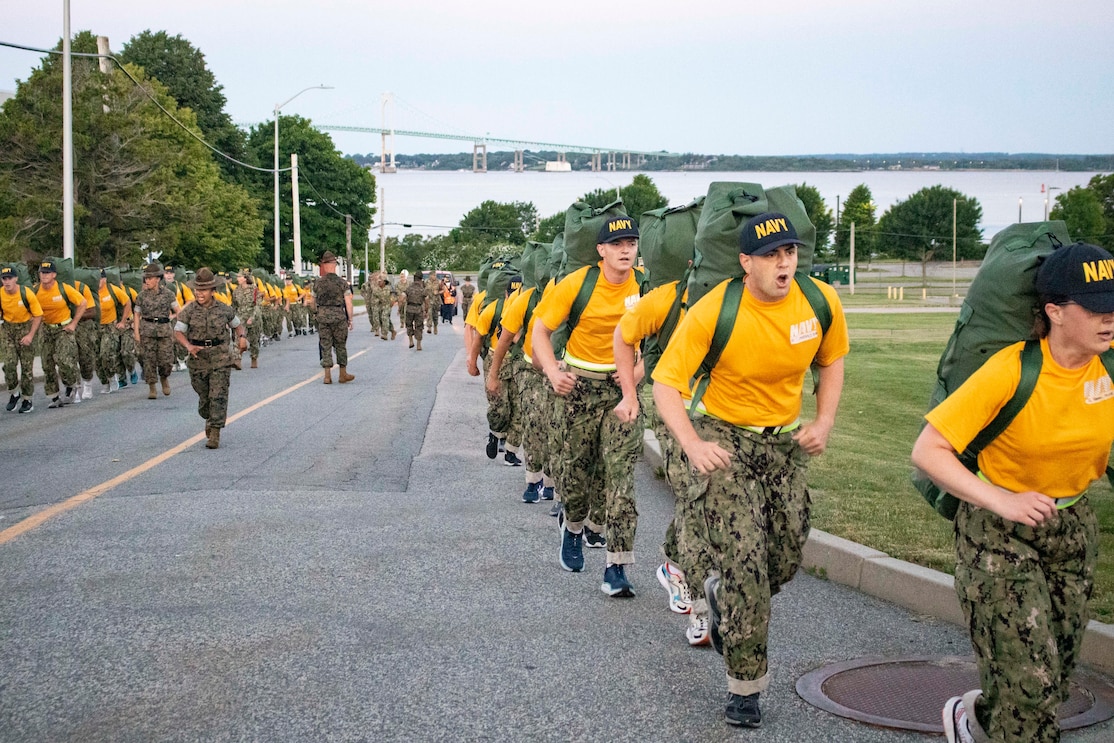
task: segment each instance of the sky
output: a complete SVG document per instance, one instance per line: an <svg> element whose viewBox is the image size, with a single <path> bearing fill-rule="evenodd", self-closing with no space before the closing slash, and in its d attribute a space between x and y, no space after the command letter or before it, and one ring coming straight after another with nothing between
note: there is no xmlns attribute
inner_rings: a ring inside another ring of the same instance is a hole
<svg viewBox="0 0 1114 743"><path fill-rule="evenodd" d="M272 120L274 107L309 86L325 84L334 89L305 91L282 109L322 125L384 127L383 94L393 94L385 125L404 129L624 150L753 155L925 152L1037 152L1063 154L1114 153L1114 5L1108 0L840 0L786 0L758 5L734 0L704 0L690 4L652 0L525 2L521 0L403 0L389 4L364 0L193 0L173 3L144 0L70 0L71 29L107 36L114 52L144 29L180 35L201 50L228 100L226 109L237 123L248 125ZM62 38L63 0L0 0L0 41L47 49ZM42 62L40 54L0 47L0 91L13 91ZM467 141L395 137L396 154L470 151ZM379 153L379 135L329 132L342 153Z"/></svg>

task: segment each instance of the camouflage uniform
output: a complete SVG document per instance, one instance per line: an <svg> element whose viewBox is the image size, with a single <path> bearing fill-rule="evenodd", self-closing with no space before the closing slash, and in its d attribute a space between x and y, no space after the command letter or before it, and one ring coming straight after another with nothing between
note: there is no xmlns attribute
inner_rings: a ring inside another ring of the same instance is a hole
<svg viewBox="0 0 1114 743"><path fill-rule="evenodd" d="M223 428L226 422L232 359L229 353L228 341L229 331L239 326L241 322L231 307L211 298L209 304L204 306L195 301L190 303L179 313L175 330L184 334L190 343L201 347L194 356L189 356L187 361L192 387L198 395L198 413L206 422L206 431Z"/></svg>
<svg viewBox="0 0 1114 743"><path fill-rule="evenodd" d="M978 656L982 694L974 707L980 725L993 741L1048 743L1060 740L1057 707L1068 698L1069 678L1076 666L1087 621L1087 604L1093 589L1098 546L1096 517L1085 497L1038 528L1004 520L992 512L961 501L955 522L956 544L956 589L969 626L972 643Z"/></svg>
<svg viewBox="0 0 1114 743"><path fill-rule="evenodd" d="M528 472L543 472L553 477L550 459L549 433L552 427L553 394L547 379L521 356L512 361L518 366L514 374L517 390L517 398L523 412L523 444L525 452L525 465Z"/></svg>
<svg viewBox="0 0 1114 743"><path fill-rule="evenodd" d="M91 301L88 293L84 292L88 306L79 321L75 334L75 340L77 348L79 370L81 379L87 382L91 381L96 373L99 330L99 315L95 298Z"/></svg>
<svg viewBox="0 0 1114 743"><path fill-rule="evenodd" d="M144 288L136 298L135 307L140 316L140 353L144 376L149 385L154 385L156 378L167 380L175 364L174 345L170 316L173 312L174 295L164 287L153 290Z"/></svg>
<svg viewBox="0 0 1114 743"><path fill-rule="evenodd" d="M372 334L382 336L380 321L380 314L377 307L377 302L375 297L373 281L368 280L361 289L361 296L363 297Z"/></svg>
<svg viewBox="0 0 1114 743"><path fill-rule="evenodd" d="M348 334L348 321L345 297L350 291L350 287L344 279L334 273L323 275L317 279L315 286L315 302L317 309L317 317L320 353L320 365L327 370L333 366L333 351L335 347L337 366L346 367L348 359L346 345Z"/></svg>
<svg viewBox="0 0 1114 743"><path fill-rule="evenodd" d="M44 375L44 392L49 399L59 394L59 376L63 386L67 388L76 387L78 380L78 350L74 333L67 332L61 327L44 323L40 327L38 336L41 340L40 354Z"/></svg>
<svg viewBox="0 0 1114 743"><path fill-rule="evenodd" d="M388 332L392 334L396 333L391 317L392 299L390 285L381 279L382 284L377 283L372 290L372 304L373 310L378 316L379 335L384 340L388 340Z"/></svg>
<svg viewBox="0 0 1114 743"><path fill-rule="evenodd" d="M416 280L409 283L404 290L400 288L400 292L405 291L405 323L408 335L413 343L415 341L420 344L422 337L425 309L427 300L424 285Z"/></svg>
<svg viewBox="0 0 1114 743"><path fill-rule="evenodd" d="M634 495L634 468L642 442L641 418L629 423L622 423L612 411L622 398L618 383L610 378L598 380L581 376L572 391L559 401L554 414L565 421L562 449L566 454L558 484L564 499L565 518L569 524L585 523L592 531L599 531L601 521L606 524L607 564L630 564L634 562L633 551L637 517Z"/></svg>
<svg viewBox="0 0 1114 743"><path fill-rule="evenodd" d="M249 277L247 284L237 286L232 293L232 307L236 315L242 319L246 329L250 356L253 361L257 361L259 355L262 319L259 305L257 301L257 292L256 288Z"/></svg>
<svg viewBox="0 0 1114 743"><path fill-rule="evenodd" d="M461 298L461 305L462 317L467 317L469 311L471 306L476 289L472 283L466 281L460 286L459 291Z"/></svg>
<svg viewBox="0 0 1114 743"><path fill-rule="evenodd" d="M425 282L425 294L427 301L425 317L426 332L431 332L435 335L438 334L438 330L441 302L442 300L440 291L439 282L435 275L431 275Z"/></svg>

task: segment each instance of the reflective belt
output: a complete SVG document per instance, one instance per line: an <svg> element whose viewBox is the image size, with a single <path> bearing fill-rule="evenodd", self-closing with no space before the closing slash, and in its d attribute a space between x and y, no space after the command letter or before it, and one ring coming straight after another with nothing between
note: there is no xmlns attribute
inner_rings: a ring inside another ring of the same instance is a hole
<svg viewBox="0 0 1114 743"><path fill-rule="evenodd" d="M602 364L583 360L573 356L566 351L563 358L566 364L570 367L576 367L568 369L575 372L576 369L598 373L604 373L609 375L617 370L614 364Z"/></svg>
<svg viewBox="0 0 1114 743"><path fill-rule="evenodd" d="M729 421L724 422L747 431L760 435L778 435L791 432L798 429L801 425L800 418L788 424L777 426L771 426L763 427L746 425L734 424ZM697 411L698 414L718 420L724 420L706 411L702 404L697 404ZM686 406L692 402L686 400Z"/></svg>
<svg viewBox="0 0 1114 743"><path fill-rule="evenodd" d="M1078 495L1054 498L1054 503L1057 509L1061 510L1072 506L1082 498L1083 494L1078 494ZM981 470L975 473L981 479L989 484L993 484Z"/></svg>

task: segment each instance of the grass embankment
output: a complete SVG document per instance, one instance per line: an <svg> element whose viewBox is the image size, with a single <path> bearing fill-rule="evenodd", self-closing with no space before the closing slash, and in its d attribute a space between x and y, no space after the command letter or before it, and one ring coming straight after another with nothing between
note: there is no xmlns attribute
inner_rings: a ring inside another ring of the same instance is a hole
<svg viewBox="0 0 1114 743"><path fill-rule="evenodd" d="M848 314L852 350L846 361L846 381L837 421L827 452L811 462L809 481L814 493L813 523L817 528L888 553L895 557L952 574L954 566L951 523L935 514L911 485L909 455L934 383L938 358L952 330L956 316L949 314ZM1106 480L1091 487L1091 502L1100 519L1100 554L1095 593L1091 605L1095 620L1114 622L1114 501ZM809 396L804 417L811 416Z"/></svg>

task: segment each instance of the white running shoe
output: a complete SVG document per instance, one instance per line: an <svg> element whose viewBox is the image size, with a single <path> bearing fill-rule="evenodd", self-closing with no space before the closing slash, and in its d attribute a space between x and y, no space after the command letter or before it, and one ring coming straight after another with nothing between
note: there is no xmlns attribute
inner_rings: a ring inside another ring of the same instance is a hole
<svg viewBox="0 0 1114 743"><path fill-rule="evenodd" d="M690 614L693 601L683 573L671 563L667 561L659 567L656 573L658 581L669 594L668 605L671 611L681 614Z"/></svg>
<svg viewBox="0 0 1114 743"><path fill-rule="evenodd" d="M110 394L113 390L113 383L101 385L100 394Z"/></svg>
<svg viewBox="0 0 1114 743"><path fill-rule="evenodd" d="M700 646L709 645L711 642L710 630L707 615L691 614L689 624L685 633L690 646Z"/></svg>
<svg viewBox="0 0 1114 743"><path fill-rule="evenodd" d="M970 730L968 715L964 705L962 697L956 696L949 699L945 704L942 712L943 726L948 743L974 743L974 737Z"/></svg>

